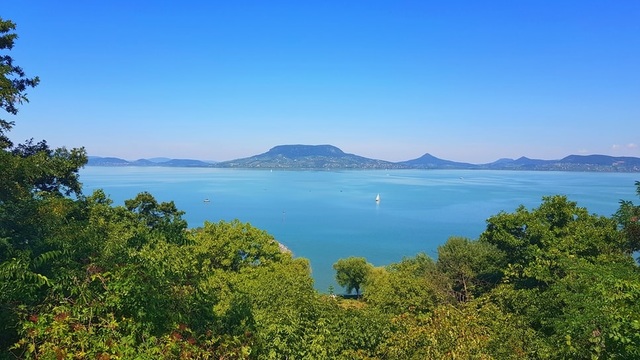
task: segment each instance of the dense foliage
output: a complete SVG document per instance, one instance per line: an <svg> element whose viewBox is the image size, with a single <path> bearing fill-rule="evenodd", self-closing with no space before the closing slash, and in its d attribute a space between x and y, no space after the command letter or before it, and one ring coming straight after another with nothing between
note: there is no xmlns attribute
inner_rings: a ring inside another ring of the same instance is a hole
<svg viewBox="0 0 640 360"><path fill-rule="evenodd" d="M159 202L150 193L143 193L117 207L101 190L85 196L78 178L78 170L87 160L83 149L50 149L45 141L13 145L5 136L10 123L2 120L0 156L0 358L77 359L455 359L640 359L640 269L631 256L640 248L640 206L622 200L619 211L611 218L594 215L563 196L544 197L538 208L502 212L488 219L486 229L477 240L453 237L439 248L437 260L422 254L376 269L361 258L342 259L335 264L337 280L349 292L356 290L357 300L321 294L314 291L309 262L282 251L274 237L241 221L209 223L190 230L173 202ZM27 87L37 85L37 78L27 79L6 55L0 64L1 106L14 115ZM15 38L12 23L0 19L0 49L10 49Z"/></svg>

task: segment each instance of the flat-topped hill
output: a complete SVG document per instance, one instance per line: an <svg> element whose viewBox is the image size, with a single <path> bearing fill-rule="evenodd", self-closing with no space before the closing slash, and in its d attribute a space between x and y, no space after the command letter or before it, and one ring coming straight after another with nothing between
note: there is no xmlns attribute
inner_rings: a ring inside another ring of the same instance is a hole
<svg viewBox="0 0 640 360"><path fill-rule="evenodd" d="M230 168L271 168L294 169L397 169L410 168L406 165L380 160L367 158L360 156L343 152L341 149L331 145L280 145L271 149L265 153L246 158L217 163L216 166Z"/></svg>

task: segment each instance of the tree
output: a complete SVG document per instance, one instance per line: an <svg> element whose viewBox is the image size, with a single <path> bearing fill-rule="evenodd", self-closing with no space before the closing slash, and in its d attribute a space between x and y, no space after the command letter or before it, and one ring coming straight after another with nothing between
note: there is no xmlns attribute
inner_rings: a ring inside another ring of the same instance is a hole
<svg viewBox="0 0 640 360"><path fill-rule="evenodd" d="M47 145L45 140L34 144L33 139L12 149L13 145L6 133L12 128L14 122L0 118L0 163L2 167L0 174L0 204L16 199L20 200L32 196L37 192L54 193L68 195L72 193L80 195L80 185L77 172L87 161L86 154L83 148L68 150L64 148L52 150ZM39 82L38 76L31 78L27 77L22 68L14 64L13 58L8 55L0 55L0 108L11 115L16 115L20 104L28 101L26 92L27 88L37 86ZM11 50L18 36L14 31L17 26L11 21L0 18L0 50Z"/></svg>
<svg viewBox="0 0 640 360"><path fill-rule="evenodd" d="M18 110L17 106L24 102L28 102L26 91L27 87L34 87L38 85L39 81L39 77L28 78L23 70L18 66L13 63L13 59L8 55L2 55L0 58L0 108L13 115L17 114ZM0 50L11 50L18 35L12 31L17 27L14 22L7 20L3 20L0 16ZM0 118L0 149L4 149L12 146L12 143L4 133L8 131L12 128L14 123Z"/></svg>
<svg viewBox="0 0 640 360"><path fill-rule="evenodd" d="M530 328L551 348L557 349L558 358L638 358L640 354L638 330L640 326L640 309L640 273L629 252L627 242L613 219L591 214L563 196L543 197L543 203L537 208L530 211L521 206L512 214L501 213L488 219L487 230L480 236L480 241L495 245L504 254L503 283L486 295L495 303L500 305L504 312L516 315L525 322L523 326Z"/></svg>
<svg viewBox="0 0 640 360"><path fill-rule="evenodd" d="M63 196L73 193L80 195L81 188L78 179L78 169L87 162L84 149L50 149L44 140L35 144L29 141L14 148L7 135L14 123L0 117L0 348L4 349L16 339L17 310L21 306L30 306L36 304L46 296L46 289L56 285L53 278L67 272L65 268L72 253L61 239L74 239L76 232L70 230L80 223L69 220L80 216L77 204ZM0 108L10 115L16 115L20 104L28 102L26 89L37 85L40 80L36 77L30 79L9 55L0 54ZM14 23L0 18L0 51L11 50L17 37Z"/></svg>
<svg viewBox="0 0 640 360"><path fill-rule="evenodd" d="M618 223L627 240L627 251L630 253L640 250L640 205L636 205L631 201L621 200L619 208L613 217ZM640 196L640 181L635 182L637 196Z"/></svg>
<svg viewBox="0 0 640 360"><path fill-rule="evenodd" d="M367 290L365 297L366 302L387 314L398 315L404 313L427 313L440 304L454 301L448 290L446 278L438 270L434 261L425 254L421 253L414 257L408 258L403 258L401 262L392 264L386 267L375 268L369 273L365 286Z"/></svg>
<svg viewBox="0 0 640 360"><path fill-rule="evenodd" d="M222 269L226 271L239 271L243 269L282 261L282 260L291 256L281 251L278 242L268 233L252 226L248 223L243 223L236 219L230 222L221 221L217 223L205 222L204 227L192 231L197 245L194 254L203 268Z"/></svg>
<svg viewBox="0 0 640 360"><path fill-rule="evenodd" d="M161 234L174 243L181 243L185 241L185 231L187 227L187 222L181 218L185 211L178 210L173 201L158 203L156 199L148 192L141 192L133 199L125 200L125 207L134 214L151 229Z"/></svg>
<svg viewBox="0 0 640 360"><path fill-rule="evenodd" d="M531 347L537 348L535 334L528 329L520 327L516 318L503 312L493 304L475 303L473 301L456 305L444 304L425 314L403 314L395 317L392 321L396 330L387 336L385 343L381 344L379 351L381 359L511 359L548 358L538 352L532 351Z"/></svg>
<svg viewBox="0 0 640 360"><path fill-rule="evenodd" d="M372 269L373 268L371 264L367 263L366 259L362 257L351 257L344 259L340 259L332 266L336 272L336 280L339 285L344 287L349 295L354 289L356 292L356 296L360 297L360 290L362 285L363 285Z"/></svg>
<svg viewBox="0 0 640 360"><path fill-rule="evenodd" d="M3 166L3 170L0 174L0 203L17 202L36 196L41 196L46 194L60 196L60 195L81 194L81 185L79 181L78 170L88 161L84 148L68 150L64 148L50 149L44 140L34 145L31 140L18 146L10 151L0 150L0 162Z"/></svg>
<svg viewBox="0 0 640 360"><path fill-rule="evenodd" d="M501 265L502 253L492 245L485 242L473 241L460 237L450 237L444 245L438 247L438 257L437 268L451 280L451 287L458 300L463 302L469 300L473 297L479 295L497 284L500 279L500 272L499 267L495 264Z"/></svg>
<svg viewBox="0 0 640 360"><path fill-rule="evenodd" d="M584 208L578 207L576 203L568 200L565 196L543 197L542 205L530 211L521 206L512 214L503 212L488 219L487 229L480 235L480 242L486 242L493 245L504 254L504 264L508 265L508 269L504 269L506 275L524 287L535 287L553 282L566 275L565 267L571 264L573 258L581 257L592 262L611 261L628 262L630 260L624 237L617 229L616 223L613 219L591 214Z"/></svg>

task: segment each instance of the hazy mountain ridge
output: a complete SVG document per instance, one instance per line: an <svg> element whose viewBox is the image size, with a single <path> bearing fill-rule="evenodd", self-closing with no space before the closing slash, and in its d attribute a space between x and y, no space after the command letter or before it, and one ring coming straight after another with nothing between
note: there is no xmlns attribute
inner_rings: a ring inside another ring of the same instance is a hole
<svg viewBox="0 0 640 360"><path fill-rule="evenodd" d="M458 162L451 161L438 158L428 153L416 159L400 162L400 164L404 164L412 168L429 169L473 169L478 167L478 165L468 163Z"/></svg>
<svg viewBox="0 0 640 360"><path fill-rule="evenodd" d="M268 152L250 157L217 163L216 167L233 168L271 168L294 169L399 169L408 168L407 166L397 163L374 159L367 158L352 154L345 153L340 149L331 145L279 145L269 150Z"/></svg>
<svg viewBox="0 0 640 360"><path fill-rule="evenodd" d="M477 168L484 169L517 170L563 171L591 171L614 172L640 172L640 158L632 157L616 157L605 155L570 155L558 160L549 160L531 159L524 157L510 161L506 159L502 159L493 163L481 165Z"/></svg>
<svg viewBox="0 0 640 360"><path fill-rule="evenodd" d="M214 163L191 159L168 159L164 161L160 161L148 159L139 159L134 161L130 161L113 157L107 157L89 156L87 166L120 166L163 167L212 167Z"/></svg>
<svg viewBox="0 0 640 360"><path fill-rule="evenodd" d="M508 170L570 171L632 172L640 172L640 158L634 157L616 157L605 155L570 155L558 160L552 160L532 159L524 156L517 159L503 158L487 164L475 164L451 161L438 158L428 153L416 159L398 162L392 162L368 158L353 154L346 153L337 147L330 145L278 145L264 153L249 157L215 163L191 159L174 159L164 158L142 159L131 161L113 157L102 157L90 156L87 166L143 166L241 168L270 169L475 169Z"/></svg>

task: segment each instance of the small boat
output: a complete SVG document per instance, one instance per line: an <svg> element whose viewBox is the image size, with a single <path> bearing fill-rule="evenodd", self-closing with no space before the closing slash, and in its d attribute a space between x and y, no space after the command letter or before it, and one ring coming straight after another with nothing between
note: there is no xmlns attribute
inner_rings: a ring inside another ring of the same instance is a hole
<svg viewBox="0 0 640 360"><path fill-rule="evenodd" d="M380 196L378 193L375 199L376 202L380 202Z"/></svg>
<svg viewBox="0 0 640 360"><path fill-rule="evenodd" d="M207 198L205 198L203 202L208 203L211 201Z"/></svg>

